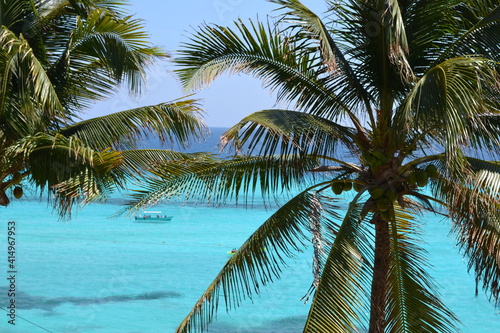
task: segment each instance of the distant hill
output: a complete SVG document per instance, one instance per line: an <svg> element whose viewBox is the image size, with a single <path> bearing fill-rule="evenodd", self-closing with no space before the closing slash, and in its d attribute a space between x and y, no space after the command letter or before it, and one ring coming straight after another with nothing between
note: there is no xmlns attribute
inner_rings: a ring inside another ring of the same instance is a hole
<svg viewBox="0 0 500 333"><path fill-rule="evenodd" d="M193 143L186 149L181 149L180 147L169 144L161 145L157 137L152 135L148 138L143 140L139 147L139 148L162 149L169 149L192 153L197 152L208 152L217 154L220 153L220 136L229 128L212 127L210 130L210 136L203 141Z"/></svg>

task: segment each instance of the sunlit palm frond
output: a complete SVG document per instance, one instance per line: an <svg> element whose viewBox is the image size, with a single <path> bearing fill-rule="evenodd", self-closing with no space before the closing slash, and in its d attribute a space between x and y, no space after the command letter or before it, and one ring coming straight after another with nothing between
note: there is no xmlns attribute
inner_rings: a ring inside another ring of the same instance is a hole
<svg viewBox="0 0 500 333"><path fill-rule="evenodd" d="M119 152L107 150L99 152L89 148L76 138L67 138L59 134L53 136L40 133L33 136L26 136L8 148L7 154L22 159L30 174L30 179L39 189L46 189L55 196L54 201L61 215L70 214L72 206L79 201L87 202L104 197L116 188L123 188L125 178L113 170L123 163L123 158Z"/></svg>
<svg viewBox="0 0 500 333"><path fill-rule="evenodd" d="M413 89L408 95L406 102L399 112L395 121L400 128L414 128L428 134L428 138L434 142L443 143L446 150L448 161L457 172L463 169L464 154L462 148L475 134L470 123L476 128L481 128L483 119L481 115L488 113L488 104L484 102L490 98L484 93L488 86L496 84L497 76L493 63L487 59L475 57L462 57L448 60L434 67L419 80ZM491 137L491 141L497 138Z"/></svg>
<svg viewBox="0 0 500 333"><path fill-rule="evenodd" d="M237 73L249 73L261 79L265 86L277 91L278 100L294 101L298 107L304 110L310 110L320 116L328 116L334 119L350 111L345 101L337 96L332 90L327 88L328 78L322 79L320 74L324 65L314 55L306 54L292 42L292 38L275 32L272 28L261 23L246 25L240 21L236 25L236 30L217 26L206 26L192 36L190 42L184 44L185 48L175 60L176 65L181 66L176 72L179 76L184 87L188 90L197 89L207 85L225 72L232 74Z"/></svg>
<svg viewBox="0 0 500 333"><path fill-rule="evenodd" d="M322 61L326 66L331 77L336 79L327 82L331 86L335 86L336 93L349 105L351 110L355 110L359 104L363 104L366 110L370 110L371 98L355 74L352 66L347 59L338 43L334 38L340 36L334 24L328 27L319 16L314 13L300 2L296 0L273 0L272 2L282 5L282 9L285 10L282 20L292 23L291 29L296 27L299 33L296 39L301 40L300 34L305 34L307 37L318 41L321 55ZM373 116L370 112L368 116Z"/></svg>
<svg viewBox="0 0 500 333"><path fill-rule="evenodd" d="M479 189L489 195L496 199L500 199L500 161L487 161L475 158L468 157L468 160L475 175L474 183L473 184L474 188Z"/></svg>
<svg viewBox="0 0 500 333"><path fill-rule="evenodd" d="M233 143L240 152L243 147L247 148L249 154L257 154L263 156L269 156L277 154L290 155L297 154L298 156L306 154L329 156L335 155L337 144L342 143L344 147L352 148L354 140L354 130L344 126L314 115L295 111L273 109L256 112L244 118L237 124L224 133L221 139L224 146Z"/></svg>
<svg viewBox="0 0 500 333"><path fill-rule="evenodd" d="M0 85L2 93L0 95L0 111L5 118L17 119L20 124L11 124L5 123L1 126L13 126L19 128L21 123L25 127L20 134L27 131L31 133L38 130L47 124L48 118L65 119L63 107L56 91L42 64L38 60L28 42L22 37L18 38L10 31L0 26L0 45L2 49L0 56L2 61L0 77ZM8 133L14 136L15 133ZM13 104L12 108L8 107Z"/></svg>
<svg viewBox="0 0 500 333"><path fill-rule="evenodd" d="M500 44L500 6L497 1L485 0L470 0L461 3L456 6L457 11L462 15L458 16L462 19L457 21L457 25L464 30L455 41L443 49L438 62L454 57L474 54L486 56L499 62Z"/></svg>
<svg viewBox="0 0 500 333"><path fill-rule="evenodd" d="M335 72L337 69L337 57L340 53L329 31L320 18L313 12L299 1L297 0L272 0L270 1L283 6L280 8L286 11L283 15L283 20L304 28L305 28L305 34L312 38L317 39L320 44L320 49L323 60L330 72Z"/></svg>
<svg viewBox="0 0 500 333"><path fill-rule="evenodd" d="M391 112L392 103L406 90L408 84L414 79L414 71L408 59L408 38L405 24L398 1L372 1L366 2L348 1L337 11L339 19L335 22L339 24L340 38L347 49L344 53L346 57L355 68L354 72L370 97L370 101L375 101L375 105L380 103L379 107L385 109L384 113Z"/></svg>
<svg viewBox="0 0 500 333"><path fill-rule="evenodd" d="M203 200L218 205L225 203L229 198L240 202L242 195L246 203L251 202L253 196L258 193L265 198L273 198L278 194L295 186L304 184L309 181L303 176L318 163L314 156L307 158L298 159L293 156L276 156L270 157L248 156L236 157L228 159L221 159L209 156L203 156L196 160L182 160L166 162L157 166L153 172L157 177L147 179L143 184L143 190L137 190L132 196L132 201L127 204L131 210L136 210L155 203L161 200L180 199L196 201Z"/></svg>
<svg viewBox="0 0 500 333"><path fill-rule="evenodd" d="M68 98L68 102L74 107L81 108L87 106L90 101L107 97L115 92L116 83L127 81L131 92L140 93L145 81L145 68L156 59L167 55L147 41L147 34L143 29L139 20L129 17L117 17L114 12L104 9L94 9L84 17L78 16L74 17L75 22L70 35L65 41L66 45L60 45L56 58L51 59L51 64L48 70L61 93Z"/></svg>
<svg viewBox="0 0 500 333"><path fill-rule="evenodd" d="M213 319L219 306L220 299L223 297L226 308L231 309L239 306L245 298L252 298L254 294L259 294L261 287L267 285L280 277L282 269L286 264L286 259L295 257L296 253L301 251L309 240L306 234L312 219L316 219L318 223L329 222L324 219L334 219L338 217L331 203L322 207L322 197L306 191L298 194L279 209L257 229L228 261L185 319L177 329L176 333L201 332L206 330L208 325ZM318 206L322 208L318 212Z"/></svg>
<svg viewBox="0 0 500 333"><path fill-rule="evenodd" d="M340 227L336 234L318 285L314 297L304 331L309 333L316 332L358 332L362 325L367 302L366 296L369 288L369 269L373 254L371 230L366 223L362 223L361 214L362 207L353 201L347 210Z"/></svg>
<svg viewBox="0 0 500 333"><path fill-rule="evenodd" d="M185 148L192 141L203 138L208 130L200 118L201 110L196 100L184 99L161 104L136 108L82 121L58 130L58 132L66 136L74 135L90 146L96 149L103 149L110 146L121 147L135 147L137 139L148 136L155 132L161 142L177 144Z"/></svg>
<svg viewBox="0 0 500 333"><path fill-rule="evenodd" d="M126 150L119 152L123 157L123 163L116 168L123 170L121 172L129 179L133 179L137 180L147 174L152 170L154 170L157 165L165 162L166 161L183 160L185 161L191 159L195 160L200 158L204 153L184 153L171 150L161 149L136 149L132 150Z"/></svg>
<svg viewBox="0 0 500 333"><path fill-rule="evenodd" d="M426 271L426 266L429 266L426 259L426 251L417 244L421 241L420 237L421 232L417 224L419 223L412 212L396 207L394 221L391 225L391 248L390 269L388 279L389 288L388 293L388 303L387 332L460 332L455 323L457 319L444 305L436 295L436 288L430 276Z"/></svg>

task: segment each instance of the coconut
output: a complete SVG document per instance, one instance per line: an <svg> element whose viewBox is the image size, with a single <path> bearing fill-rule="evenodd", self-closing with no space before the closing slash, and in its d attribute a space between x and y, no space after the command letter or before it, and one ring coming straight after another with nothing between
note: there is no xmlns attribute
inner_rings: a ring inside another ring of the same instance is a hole
<svg viewBox="0 0 500 333"><path fill-rule="evenodd" d="M410 187L416 184L417 183L416 172L414 171L412 172L411 172L407 175L406 180L408 184Z"/></svg>
<svg viewBox="0 0 500 333"><path fill-rule="evenodd" d="M436 178L439 174L437 167L433 164L428 164L425 170L430 178Z"/></svg>
<svg viewBox="0 0 500 333"><path fill-rule="evenodd" d="M13 191L13 194L16 199L20 199L23 195L23 190L20 186L16 186Z"/></svg>
<svg viewBox="0 0 500 333"><path fill-rule="evenodd" d="M398 193L394 190L390 190L385 193L385 197L391 201L392 202L394 202L398 197Z"/></svg>
<svg viewBox="0 0 500 333"><path fill-rule="evenodd" d="M354 190L357 192L358 192L364 188L364 185L357 182L354 182L353 185Z"/></svg>
<svg viewBox="0 0 500 333"><path fill-rule="evenodd" d="M422 171L417 172L416 177L417 183L419 187L423 187L427 185L428 179L428 175L426 171L420 170Z"/></svg>
<svg viewBox="0 0 500 333"><path fill-rule="evenodd" d="M375 199L375 200L381 198L384 193L384 189L380 187L374 187L369 190L372 198Z"/></svg>
<svg viewBox="0 0 500 333"><path fill-rule="evenodd" d="M380 215L385 221L390 221L391 219L391 213L388 211L382 211L381 210Z"/></svg>
<svg viewBox="0 0 500 333"><path fill-rule="evenodd" d="M336 195L340 195L343 192L344 184L343 182L337 182L332 184L332 190Z"/></svg>
<svg viewBox="0 0 500 333"><path fill-rule="evenodd" d="M346 181L343 185L343 191L350 191L352 188L353 187L353 183L350 181Z"/></svg>

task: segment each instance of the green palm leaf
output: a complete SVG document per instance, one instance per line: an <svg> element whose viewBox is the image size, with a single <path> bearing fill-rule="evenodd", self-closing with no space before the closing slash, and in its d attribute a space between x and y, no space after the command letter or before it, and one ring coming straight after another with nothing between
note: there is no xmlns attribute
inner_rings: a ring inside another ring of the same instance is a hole
<svg viewBox="0 0 500 333"><path fill-rule="evenodd" d="M433 142L444 142L448 160L451 166L458 172L463 171L464 163L463 151L460 146L474 136L471 130L479 129L480 136L489 133L480 129L484 126L481 122L486 119L481 116L492 111L484 101L489 99L489 95L484 93L488 86L495 82L497 76L491 62L485 58L467 57L461 57L448 60L434 67L418 81L413 90L409 93L405 104L397 116L397 122L400 128L407 128L412 126L426 131ZM492 133L488 140L496 140ZM469 124L474 124L472 128ZM447 131L442 131L443 127Z"/></svg>
<svg viewBox="0 0 500 333"><path fill-rule="evenodd" d="M329 89L325 85L329 83L329 78L321 79L317 76L323 72L323 65L320 59L310 57L302 52L300 46L294 44L290 37L274 33L272 29L260 23L247 26L240 22L236 24L235 31L221 27L206 27L191 38L191 42L185 44L187 50L180 52L180 56L175 59L175 63L184 68L176 70L185 89L197 89L207 85L225 72L233 73L249 73L263 80L270 89L277 89L278 100L285 99L296 102L297 106L304 109L315 110L320 117L332 114L337 117L343 113L350 113L350 108ZM304 90L309 93L303 95Z"/></svg>
<svg viewBox="0 0 500 333"><path fill-rule="evenodd" d="M420 234L413 214L398 207L395 211L395 220L392 224L391 253L391 269L388 276L389 292L387 327L387 332L460 332L454 322L456 318L435 295L436 288L433 284L431 278L426 271L426 251L418 245L421 240L417 238Z"/></svg>
<svg viewBox="0 0 500 333"><path fill-rule="evenodd" d="M312 219L316 219L321 223L330 223L324 219L338 218L331 203L322 207L322 198L308 191L304 191L295 196L278 210L256 230L229 260L175 332L197 332L205 330L214 317L222 297L227 309L238 307L244 298L251 298L255 294L259 294L261 286L265 286L280 276L282 266L286 265L286 258L293 258L296 252L301 250L307 240L305 232L309 227Z"/></svg>
<svg viewBox="0 0 500 333"><path fill-rule="evenodd" d="M445 52L443 52L438 60L440 62L448 58L472 54L485 55L498 61L500 39L499 35L500 31L500 7L497 1L477 1L473 0L468 4L461 4L456 7L462 14L463 19L460 23L467 32L461 34L452 44L447 46Z"/></svg>
<svg viewBox="0 0 500 333"><path fill-rule="evenodd" d="M453 179L448 181L443 180L434 190L445 200L453 220L453 226L452 230L456 237L462 252L468 259L468 269L474 271L478 282L482 280L484 289L496 300L500 294L497 282L500 277L499 249L500 237L500 229L497 224L500 219L500 201L498 195L498 189L500 181L500 170L497 162L490 162L469 158L474 174L462 180Z"/></svg>
<svg viewBox="0 0 500 333"><path fill-rule="evenodd" d="M216 205L224 204L228 199L240 200L240 195L244 195L244 199L247 203L258 191L264 198L274 197L298 184L305 184L309 181L303 177L305 172L317 165L316 159L312 157L299 160L293 156L276 156L270 157L248 156L237 157L230 159L221 159L205 155L197 159L181 160L166 162L160 164L152 170L156 177L149 178L143 184L143 190L137 190L131 195L132 199L128 204L130 210L139 210L146 206L154 204L161 200L169 200L174 198L194 201L205 200Z"/></svg>
<svg viewBox="0 0 500 333"><path fill-rule="evenodd" d="M15 130L19 131L17 135L31 131L35 131L41 128L49 117L65 119L62 104L43 66L35 56L28 42L24 38L19 39L10 31L0 26L0 44L2 48L0 71L0 87L4 93L0 94L0 114L4 119L4 129L13 128L8 135L16 135Z"/></svg>
<svg viewBox="0 0 500 333"><path fill-rule="evenodd" d="M274 155L278 153L288 155L302 155L307 154L329 156L335 153L337 140L347 147L353 147L354 131L348 127L340 125L323 118L310 114L293 111L272 109L260 111L247 116L225 133L221 139L224 145L232 141L239 151L243 146L247 147L250 154L256 153L262 156Z"/></svg>
<svg viewBox="0 0 500 333"><path fill-rule="evenodd" d="M136 140L141 137L145 137L153 133L157 134L161 142L177 143L182 147L186 147L190 140L203 137L207 129L199 117L201 112L196 100L186 99L127 110L100 117L85 120L58 130L58 132L66 136L74 135L87 144L97 149L103 149L107 147L124 145L129 147L135 147Z"/></svg>
<svg viewBox="0 0 500 333"><path fill-rule="evenodd" d="M369 284L368 268L373 249L370 243L370 230L360 221L361 207L353 201L347 210L339 230L337 231L318 285L314 297L305 327L303 332L358 332L364 316L362 309L366 305L365 292L368 288Z"/></svg>
<svg viewBox="0 0 500 333"><path fill-rule="evenodd" d="M158 164L163 163L167 161L197 159L204 153L188 154L190 153L183 153L171 150L161 149L134 149L132 150L126 150L119 152L124 159L122 164L117 167L124 170L120 171L128 176L126 177L130 179L138 180L146 174L156 168Z"/></svg>
<svg viewBox="0 0 500 333"><path fill-rule="evenodd" d="M114 189L124 187L123 177L119 177L111 171L123 162L123 157L117 152L107 150L100 152L91 149L75 138L67 138L59 134L52 136L42 133L32 136L27 136L10 146L7 151L7 155L20 159L24 162L24 167L30 170L30 179L36 186L42 190L46 188L55 195L54 199L62 216L70 213L73 205L82 198L85 203L99 198L103 198Z"/></svg>

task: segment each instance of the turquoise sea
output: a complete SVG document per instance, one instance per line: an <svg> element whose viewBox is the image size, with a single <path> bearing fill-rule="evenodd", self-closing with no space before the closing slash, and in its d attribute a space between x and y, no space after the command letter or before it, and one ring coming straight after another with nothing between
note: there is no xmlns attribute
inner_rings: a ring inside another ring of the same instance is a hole
<svg viewBox="0 0 500 333"><path fill-rule="evenodd" d="M14 201L9 207L0 209L0 300L0 332L33 333L43 332L126 333L153 332L173 332L230 256L226 252L237 247L272 213L260 201L247 208L230 204L220 208L199 204L167 203L154 208L175 216L170 223L157 225L135 223L126 216L109 218L121 208L125 196L118 194L106 203L89 205L78 211L70 222L61 222L50 206L36 194L30 192L21 200ZM306 251L297 255L279 281L265 288L261 295L245 302L241 307L229 313L220 308L218 319L210 328L209 333L262 333L301 332L310 305L300 302L312 282L310 253ZM438 216L423 215L425 247L429 250L432 272L444 301L464 324L463 333L500 332L500 310L487 300L482 291L476 298L474 278L466 272L466 264L460 256L452 238L448 236L449 223ZM15 293L16 315L15 326L10 324L8 313L10 280L7 241L8 221L15 221ZM209 143L192 149L204 150L211 149Z"/></svg>

